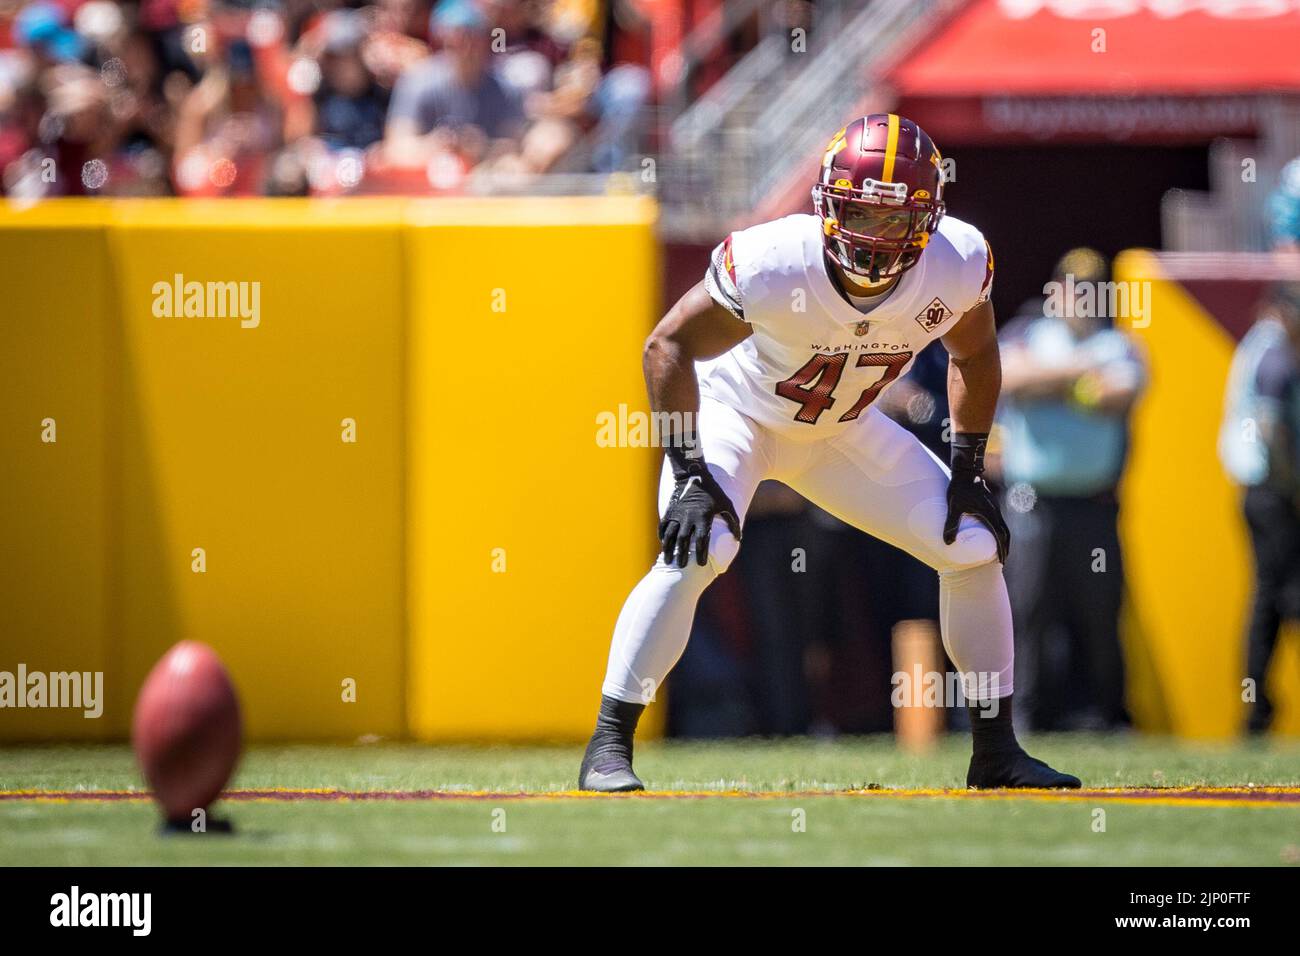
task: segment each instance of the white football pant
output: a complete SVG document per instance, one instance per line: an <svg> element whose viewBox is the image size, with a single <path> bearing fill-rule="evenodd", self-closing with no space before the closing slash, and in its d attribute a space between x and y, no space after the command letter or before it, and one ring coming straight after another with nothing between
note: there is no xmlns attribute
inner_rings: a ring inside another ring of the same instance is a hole
<svg viewBox="0 0 1300 956"><path fill-rule="evenodd" d="M1013 692L1013 633L1009 601L992 534L973 518L964 516L955 543L947 546L942 539L949 471L917 438L879 411L868 408L853 427L833 439L803 443L778 435L718 401L702 398L698 434L708 468L736 508L742 523L758 484L765 479L779 480L842 521L904 550L935 569L940 575L940 625L944 647L963 677L967 698L1006 697ZM698 599L706 587L733 562L740 545L721 519L714 519L710 540L708 566L698 566L693 556L684 570L664 563L662 556L628 596L616 625L602 693L626 702L648 703L685 649ZM661 517L675 488L671 468L665 459L658 496Z"/></svg>

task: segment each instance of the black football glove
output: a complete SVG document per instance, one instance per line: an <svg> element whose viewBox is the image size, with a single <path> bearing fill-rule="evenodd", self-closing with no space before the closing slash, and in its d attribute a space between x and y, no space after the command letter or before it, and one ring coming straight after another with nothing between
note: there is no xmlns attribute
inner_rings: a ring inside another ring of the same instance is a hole
<svg viewBox="0 0 1300 956"><path fill-rule="evenodd" d="M716 517L722 517L737 540L741 537L740 524L733 504L706 467L694 436L689 434L676 444L666 450L677 483L659 526L659 536L665 563L685 568L693 551L696 561L701 567L707 564L712 521Z"/></svg>
<svg viewBox="0 0 1300 956"><path fill-rule="evenodd" d="M971 515L988 529L995 538L999 562L1004 563L1009 552L1010 534L999 507L983 476L985 447L987 443L988 433L956 433L953 438L951 478L947 493L948 510L943 533L943 541L950 546L955 541L962 515Z"/></svg>

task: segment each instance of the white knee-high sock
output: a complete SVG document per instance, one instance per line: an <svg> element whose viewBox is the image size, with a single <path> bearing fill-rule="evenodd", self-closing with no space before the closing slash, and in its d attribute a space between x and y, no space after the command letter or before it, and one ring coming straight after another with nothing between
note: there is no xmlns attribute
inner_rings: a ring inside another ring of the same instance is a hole
<svg viewBox="0 0 1300 956"><path fill-rule="evenodd" d="M635 587L625 602L615 627L602 694L625 702L646 704L653 699L664 679L680 657L687 645L698 598L718 574L711 565L702 567L692 562L684 569L666 566L661 557L652 569Z"/></svg>
<svg viewBox="0 0 1300 956"><path fill-rule="evenodd" d="M943 644L949 656L962 674L966 697L971 700L1003 698L1013 693L1014 640L1010 604L1000 562L994 561L970 568L940 572L940 622Z"/></svg>

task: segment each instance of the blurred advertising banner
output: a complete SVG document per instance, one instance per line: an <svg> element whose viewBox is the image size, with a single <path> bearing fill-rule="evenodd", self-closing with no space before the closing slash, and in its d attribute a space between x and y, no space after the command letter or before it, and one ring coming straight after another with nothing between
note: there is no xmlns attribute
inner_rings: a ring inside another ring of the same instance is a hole
<svg viewBox="0 0 1300 956"><path fill-rule="evenodd" d="M1300 4L1289 2L1181 0L1050 0L980 0L960 7L937 31L924 36L887 76L899 99L898 110L918 121L941 142L1093 141L1201 141L1217 136L1254 132L1262 98L1300 93Z"/></svg>

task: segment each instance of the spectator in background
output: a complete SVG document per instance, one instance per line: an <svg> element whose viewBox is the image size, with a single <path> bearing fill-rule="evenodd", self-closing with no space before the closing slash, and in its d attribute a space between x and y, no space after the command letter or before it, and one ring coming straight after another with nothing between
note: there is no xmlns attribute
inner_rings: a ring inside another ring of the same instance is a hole
<svg viewBox="0 0 1300 956"><path fill-rule="evenodd" d="M37 148L40 138L40 124L46 105L44 97L38 86L33 71L17 59L0 56L0 190L4 195L16 197L39 196L41 192L41 154Z"/></svg>
<svg viewBox="0 0 1300 956"><path fill-rule="evenodd" d="M363 179L370 148L382 142L388 94L369 65L373 18L355 9L337 9L324 14L307 27L295 48L285 80L293 95L286 99L285 146L271 158L263 188L267 195L286 196L342 194L356 187Z"/></svg>
<svg viewBox="0 0 1300 956"><path fill-rule="evenodd" d="M165 95L163 65L158 45L150 34L139 28L124 30L120 39L114 39L107 50L114 54L100 71L113 91L113 111L127 129L127 138L141 147L169 153L173 144L173 115Z"/></svg>
<svg viewBox="0 0 1300 956"><path fill-rule="evenodd" d="M390 103L385 136L386 157L392 165L423 167L438 159L467 172L487 157L515 151L523 129L523 116L519 102L491 70L489 22L469 0L444 0L434 9L431 26L444 48L441 52L409 68L398 80Z"/></svg>
<svg viewBox="0 0 1300 956"><path fill-rule="evenodd" d="M84 195L96 182L91 176L93 168L86 165L99 157L111 155L116 148L118 137L109 111L107 94L95 71L79 63L65 63L42 74L47 109L40 128L45 155L54 161L55 174L50 192L54 195Z"/></svg>
<svg viewBox="0 0 1300 956"><path fill-rule="evenodd" d="M364 53L369 69L383 88L391 91L400 75L412 66L426 58L430 51L425 38L430 20L428 4L418 0L380 0L376 8L364 10L374 18Z"/></svg>
<svg viewBox="0 0 1300 956"><path fill-rule="evenodd" d="M624 168L627 164L627 159L635 153L639 123L644 119L644 109L651 95L652 83L649 71L638 64L621 63L609 70L594 93L589 110L597 119L592 167L597 171L608 172Z"/></svg>
<svg viewBox="0 0 1300 956"><path fill-rule="evenodd" d="M159 44L116 5L103 0L92 0L79 6L73 31L59 8L39 3L23 8L13 22L14 49L0 51L0 160L4 194L23 200L110 190L115 195L152 195L169 193L166 156L170 154L173 111L164 94L164 78Z"/></svg>
<svg viewBox="0 0 1300 956"><path fill-rule="evenodd" d="M312 98L314 113L313 133L331 149L364 149L382 139L388 98L363 60L361 47L370 33L366 21L358 11L343 9L326 14L318 33L320 82Z"/></svg>
<svg viewBox="0 0 1300 956"><path fill-rule="evenodd" d="M1225 418L1219 444L1221 458L1229 474L1244 487L1243 508L1255 559L1255 589L1247 636L1247 673L1253 684L1254 697L1246 728L1252 732L1268 731L1274 713L1264 685L1283 618L1297 616L1297 585L1300 581L1300 283L1285 283L1274 288L1264 303L1258 319L1239 344L1230 371Z"/></svg>
<svg viewBox="0 0 1300 956"><path fill-rule="evenodd" d="M219 61L212 64L183 101L176 121L174 175L178 193L194 196L219 195L259 195L262 191L268 159L284 141L284 110L259 81L251 47L246 39L238 38L225 43Z"/></svg>
<svg viewBox="0 0 1300 956"><path fill-rule="evenodd" d="M1300 251L1300 156L1286 164L1280 172L1278 186L1268 200L1267 213L1275 247L1280 250Z"/></svg>
<svg viewBox="0 0 1300 956"><path fill-rule="evenodd" d="M539 5L518 0L480 0L481 6L495 27L500 29L494 49L499 58L498 76L522 100L532 93L549 89L552 82L552 71L567 57L569 50L561 41L550 34L539 20Z"/></svg>
<svg viewBox="0 0 1300 956"><path fill-rule="evenodd" d="M13 38L18 45L29 50L34 57L37 71L59 64L84 62L89 54L89 46L77 31L69 26L67 15L63 7L56 3L38 2L29 4L20 10L13 23L12 30Z"/></svg>
<svg viewBox="0 0 1300 956"><path fill-rule="evenodd" d="M31 200L51 195L77 195L86 192L80 177L84 163L114 145L105 127L109 121L106 95L86 62L90 48L70 25L64 9L56 4L40 2L23 7L14 19L10 31L17 50L7 59L4 79L9 89L3 127L8 146L4 176L6 194Z"/></svg>
<svg viewBox="0 0 1300 956"><path fill-rule="evenodd" d="M593 133L588 165L597 172L610 172L624 168L635 146L639 123L650 92L649 72L636 64L621 64L602 74L600 45L588 36L574 42L568 57L549 74L548 83L519 88L530 125L518 156L497 166L507 172L538 173L551 171L585 131ZM532 51L523 51L515 59L539 55Z"/></svg>
<svg viewBox="0 0 1300 956"><path fill-rule="evenodd" d="M1016 702L1028 726L1046 730L1119 728L1128 722L1124 698L1124 668L1117 628L1124 585L1116 490L1127 457L1129 413L1145 382L1144 362L1128 337L1111 327L1106 313L1108 269L1105 259L1093 250L1075 249L1062 258L1052 279L1057 285L1038 313L1012 321L1004 332L1002 350L1001 468L1007 499L1004 511L1014 541L1006 570L1016 628Z"/></svg>
<svg viewBox="0 0 1300 956"><path fill-rule="evenodd" d="M429 0L378 0L376 32L381 33L391 31L417 41L427 54L427 33L430 21L431 4Z"/></svg>

